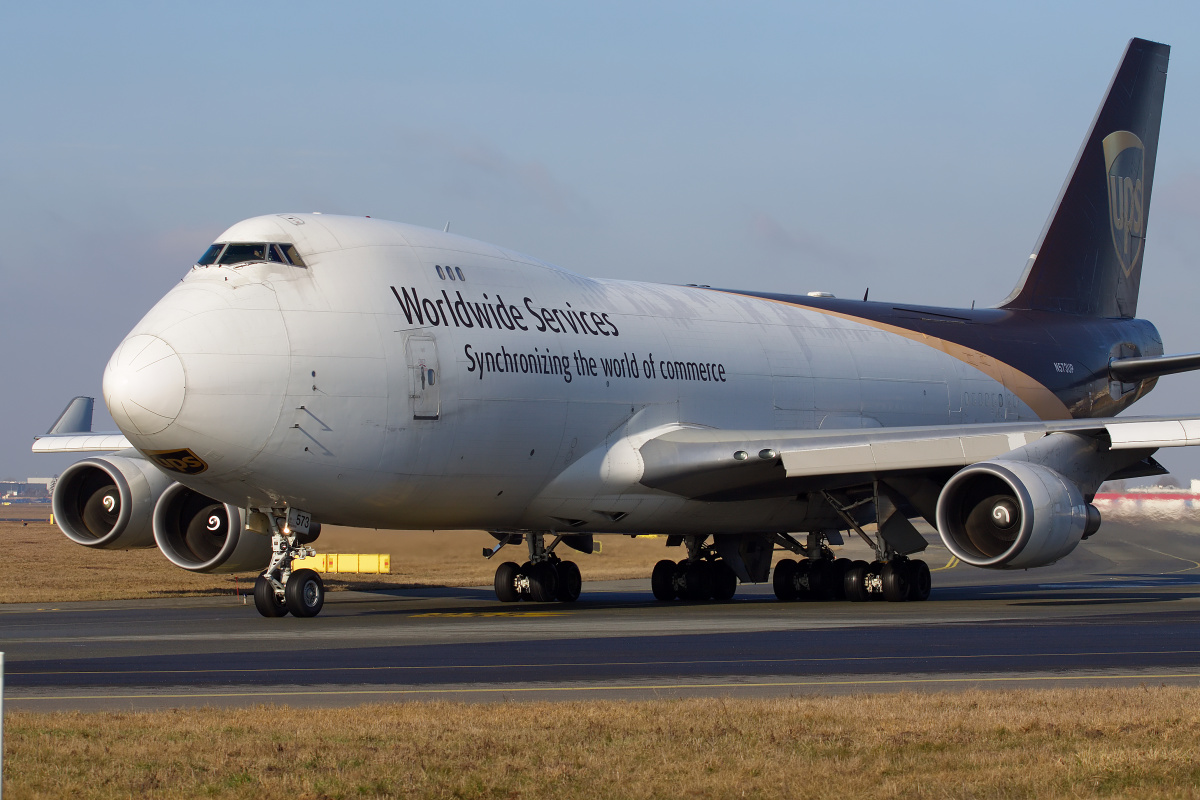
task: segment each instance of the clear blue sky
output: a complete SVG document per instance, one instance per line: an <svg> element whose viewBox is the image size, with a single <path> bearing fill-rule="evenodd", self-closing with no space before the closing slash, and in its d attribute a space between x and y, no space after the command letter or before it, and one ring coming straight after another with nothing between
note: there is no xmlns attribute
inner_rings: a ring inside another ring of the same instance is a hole
<svg viewBox="0 0 1200 800"><path fill-rule="evenodd" d="M79 3L5 3L0 10L0 332L4 348L0 478L55 474L70 459L30 455L29 445L74 394L99 395L102 370L118 341L220 231L243 217L285 211L367 214L452 230L539 256L585 274L844 295L949 305L997 303L1015 282L1129 36L1157 39L1173 46L1139 312L1160 326L1169 353L1200 351L1196 294L1200 211L1200 4L1192 3L759 3ZM1200 413L1200 376L1168 377L1137 409L1144 413ZM1161 455L1181 477L1200 476L1200 454Z"/></svg>

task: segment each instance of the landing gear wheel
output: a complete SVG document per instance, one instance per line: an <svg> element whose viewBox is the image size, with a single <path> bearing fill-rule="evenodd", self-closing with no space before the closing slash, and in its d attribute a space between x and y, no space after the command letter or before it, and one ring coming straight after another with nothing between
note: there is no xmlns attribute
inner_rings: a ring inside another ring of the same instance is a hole
<svg viewBox="0 0 1200 800"><path fill-rule="evenodd" d="M778 600L785 601L792 601L797 599L797 593L795 585L795 578L797 567L797 562L791 559L782 559L775 565L773 579L773 590Z"/></svg>
<svg viewBox="0 0 1200 800"><path fill-rule="evenodd" d="M928 565L922 559L909 562L909 593L908 597L910 600L921 601L927 600L931 591L931 577Z"/></svg>
<svg viewBox="0 0 1200 800"><path fill-rule="evenodd" d="M833 563L834 569L832 573L833 589L833 599L840 600L846 600L844 579L846 572L855 564L852 560L845 558L838 558Z"/></svg>
<svg viewBox="0 0 1200 800"><path fill-rule="evenodd" d="M725 602L732 600L737 591L738 579L733 569L723 561L718 561L713 568L713 581L712 586L714 600Z"/></svg>
<svg viewBox="0 0 1200 800"><path fill-rule="evenodd" d="M810 559L804 558L797 561L795 572L792 582L796 600L807 600L815 598L813 592L814 581L820 578L813 575L813 563Z"/></svg>
<svg viewBox="0 0 1200 800"><path fill-rule="evenodd" d="M516 586L516 582L520 575L520 568L515 562L503 562L496 570L494 581L494 588L498 600L502 602L515 602L520 600L520 594Z"/></svg>
<svg viewBox="0 0 1200 800"><path fill-rule="evenodd" d="M530 567L526 574L528 578L530 587L530 599L536 602L552 602L556 598L558 582L558 575L554 565L548 562L541 562Z"/></svg>
<svg viewBox="0 0 1200 800"><path fill-rule="evenodd" d="M821 601L833 600L837 593L834 582L841 575L832 562L826 559L810 560L809 567L809 592L811 599Z"/></svg>
<svg viewBox="0 0 1200 800"><path fill-rule="evenodd" d="M877 560L870 563L867 570L867 582L877 586L882 580L883 569L885 565L883 562ZM868 591L868 600L883 600L882 592L878 591ZM874 580L878 578L878 583Z"/></svg>
<svg viewBox="0 0 1200 800"><path fill-rule="evenodd" d="M713 574L712 565L705 561L695 561L686 566L684 574L684 587L680 594L683 599L702 602L712 597L713 593Z"/></svg>
<svg viewBox="0 0 1200 800"><path fill-rule="evenodd" d="M561 602L575 602L581 594L582 582L581 573L576 563L571 561L564 561L557 565L557 582L556 599Z"/></svg>
<svg viewBox="0 0 1200 800"><path fill-rule="evenodd" d="M867 566L856 564L846 571L843 581L846 599L853 602L863 602L870 599L865 584Z"/></svg>
<svg viewBox="0 0 1200 800"><path fill-rule="evenodd" d="M255 582L254 593L255 607L263 617L283 617L289 612L285 603L278 598L273 585L266 576L259 576Z"/></svg>
<svg viewBox="0 0 1200 800"><path fill-rule="evenodd" d="M882 572L883 598L890 602L899 602L908 600L910 591L909 578L909 565L903 561L892 561L884 565Z"/></svg>
<svg viewBox="0 0 1200 800"><path fill-rule="evenodd" d="M285 586L285 601L287 610L297 617L314 617L319 614L323 606L325 590L320 575L311 569L302 569L291 573Z"/></svg>
<svg viewBox="0 0 1200 800"><path fill-rule="evenodd" d="M679 568L674 561L666 560L660 560L654 567L651 579L651 586L654 597L660 601L667 601L674 600L677 595L675 588L675 577Z"/></svg>

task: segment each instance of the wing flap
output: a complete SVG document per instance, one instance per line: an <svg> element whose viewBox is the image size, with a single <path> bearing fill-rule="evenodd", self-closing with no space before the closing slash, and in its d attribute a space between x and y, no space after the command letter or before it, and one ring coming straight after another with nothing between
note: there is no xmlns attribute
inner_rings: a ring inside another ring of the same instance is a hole
<svg viewBox="0 0 1200 800"><path fill-rule="evenodd" d="M780 454L788 477L803 477L841 473L888 472L962 466L995 457L1028 443L1042 434L1022 432L979 435L952 435L936 437L888 439L885 434L878 434L882 440L859 445L785 450Z"/></svg>
<svg viewBox="0 0 1200 800"><path fill-rule="evenodd" d="M1200 420L1192 419L1172 419L1168 420L1147 420L1112 422L1105 425L1114 449L1158 448L1163 447L1188 446L1200 444Z"/></svg>

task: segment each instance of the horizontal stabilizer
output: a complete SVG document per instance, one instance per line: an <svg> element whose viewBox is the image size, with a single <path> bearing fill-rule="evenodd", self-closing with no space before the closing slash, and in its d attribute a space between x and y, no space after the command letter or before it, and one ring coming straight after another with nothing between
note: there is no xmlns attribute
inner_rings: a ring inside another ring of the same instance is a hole
<svg viewBox="0 0 1200 800"><path fill-rule="evenodd" d="M1142 357L1118 359L1110 362L1110 374L1113 380L1127 383L1131 383L1148 378L1200 369L1200 353L1152 357Z"/></svg>
<svg viewBox="0 0 1200 800"><path fill-rule="evenodd" d="M105 433L58 434L36 437L32 447L32 452L41 454L54 453L114 452L130 448L131 445L124 435L118 432L109 432Z"/></svg>
<svg viewBox="0 0 1200 800"><path fill-rule="evenodd" d="M130 444L121 432L92 432L94 398L80 396L72 399L45 435L36 437L32 449L34 453L56 453L111 452L131 448Z"/></svg>

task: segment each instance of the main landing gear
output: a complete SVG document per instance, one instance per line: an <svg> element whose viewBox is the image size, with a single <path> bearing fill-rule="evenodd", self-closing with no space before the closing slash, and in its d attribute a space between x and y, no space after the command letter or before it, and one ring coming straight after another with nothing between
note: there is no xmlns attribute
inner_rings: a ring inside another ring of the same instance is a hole
<svg viewBox="0 0 1200 800"><path fill-rule="evenodd" d="M308 533L294 532L287 524L287 517L277 518L271 510L263 514L268 519L272 536L272 557L267 569L255 580L254 593L255 605L260 614L266 617L282 617L290 613L297 617L315 617L322 609L326 590L320 575L311 569L291 570L293 559L315 555L315 550L308 546L319 536L319 523L311 523Z"/></svg>
<svg viewBox="0 0 1200 800"><path fill-rule="evenodd" d="M575 562L561 560L554 550L562 540L561 536L555 538L549 547L545 545L543 533L529 533L498 535L500 542L494 550L485 551L485 555L493 555L507 544L515 544L524 539L528 546L529 560L521 565L510 561L500 564L495 574L494 587L498 599L503 602L516 602L522 600L538 602L573 602L578 599L582 588L582 580L579 568Z"/></svg>
<svg viewBox="0 0 1200 800"><path fill-rule="evenodd" d="M898 553L882 538L873 541L859 529L859 533L876 551L877 558L872 562L835 558L829 547L825 532L809 533L807 545L802 547L788 536L780 538L794 550L808 556L799 560L783 559L775 565L772 583L775 595L780 601L811 600L849 600L855 602L881 599L893 602L928 599L931 588L930 572L926 563Z"/></svg>
<svg viewBox="0 0 1200 800"><path fill-rule="evenodd" d="M892 602L899 602L911 600L920 601L928 599L932 587L929 566L923 560L911 560L902 556L897 556L885 563L878 561L871 562L855 561L844 574L844 591L846 599L857 602L882 599Z"/></svg>
<svg viewBox="0 0 1200 800"><path fill-rule="evenodd" d="M705 545L706 536L686 536L684 541L688 549L688 557L676 563L670 560L658 561L652 573L651 584L654 597L662 602L677 599L700 602L709 600L728 601L734 597L738 584L737 574L717 553L713 548Z"/></svg>

